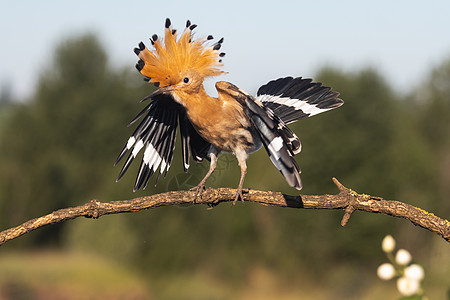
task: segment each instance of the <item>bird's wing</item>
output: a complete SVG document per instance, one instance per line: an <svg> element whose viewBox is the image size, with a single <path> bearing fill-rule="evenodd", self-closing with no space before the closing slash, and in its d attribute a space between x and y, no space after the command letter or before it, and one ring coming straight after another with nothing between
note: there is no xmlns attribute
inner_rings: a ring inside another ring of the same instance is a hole
<svg viewBox="0 0 450 300"><path fill-rule="evenodd" d="M183 159L183 163L185 172L188 170L190 163L190 156L192 155L195 161L199 162L206 158L209 150L211 146L211 144L202 138L197 132L188 118L184 108L179 113L180 130Z"/></svg>
<svg viewBox="0 0 450 300"><path fill-rule="evenodd" d="M299 143L298 138L283 123L273 117L268 109L258 104L253 97L249 96L245 101L247 109L246 113L258 132L262 142L271 160L284 177L289 185L299 190L302 188L302 184L300 176L301 171L293 156L292 146L287 143L289 136L286 135L287 133L292 134Z"/></svg>
<svg viewBox="0 0 450 300"><path fill-rule="evenodd" d="M303 118L307 117L339 107L345 103L339 98L339 93L331 90L331 88L324 86L320 83L316 83L309 79L286 77L271 81L260 87L257 93L257 99L262 102L264 106L270 108L274 113L277 116L287 124L294 122Z"/></svg>
<svg viewBox="0 0 450 300"><path fill-rule="evenodd" d="M282 120L276 117L270 109L262 105L260 101L230 83L227 83L227 89L232 96L244 107L244 111L247 117L251 122L254 128L257 132L271 160L284 177L289 185L299 190L303 187L300 176L300 169L294 158L293 144L289 142L289 137L294 137L298 140L294 133L286 126Z"/></svg>
<svg viewBox="0 0 450 300"><path fill-rule="evenodd" d="M191 151L195 154L194 158L198 160L204 158L201 146L205 148L205 144L194 144L194 141L198 142L201 138L192 126L189 120L185 117L186 113L183 107L174 101L170 95L164 94L159 94L151 97L152 101L130 122L129 126L133 124L143 116L143 119L127 142L117 159L116 164L122 159L129 150L131 151L120 172L117 180L120 180L140 151L145 148L140 167L135 184L134 191L145 188L152 175L156 173L159 167L158 179L164 172L164 176L169 169L172 162L176 139L176 134L179 118L181 127L180 132L182 140L183 165L186 172L189 167L189 158Z"/></svg>

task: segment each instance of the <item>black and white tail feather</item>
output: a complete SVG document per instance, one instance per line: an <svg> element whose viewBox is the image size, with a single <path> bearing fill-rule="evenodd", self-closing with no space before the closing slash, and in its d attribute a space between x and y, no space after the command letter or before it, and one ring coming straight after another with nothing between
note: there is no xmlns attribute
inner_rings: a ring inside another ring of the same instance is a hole
<svg viewBox="0 0 450 300"><path fill-rule="evenodd" d="M235 87L240 94L237 99L243 106L247 117L251 122L271 160L284 177L289 185L300 190L302 186L299 167L293 156L301 151L301 144L299 138L286 125L304 118L339 107L343 104L338 93L309 79L287 77L271 81L259 88L256 98ZM158 94L143 99L151 99L151 103L144 108L133 120L130 125L146 114L128 141L117 159L116 164L124 157L127 152L131 151L117 179L120 180L141 149L145 148L143 157L134 188L135 191L145 187L152 175L160 169L158 176L165 175L169 169L172 161L176 138L176 131L179 121L184 169L188 171L191 154L196 161L201 161L206 158L211 145L198 134L187 117L184 108L167 95Z"/></svg>

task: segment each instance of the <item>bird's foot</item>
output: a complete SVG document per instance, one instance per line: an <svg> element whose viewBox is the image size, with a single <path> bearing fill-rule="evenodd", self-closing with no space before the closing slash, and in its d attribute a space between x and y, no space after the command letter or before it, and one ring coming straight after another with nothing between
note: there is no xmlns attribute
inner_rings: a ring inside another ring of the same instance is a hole
<svg viewBox="0 0 450 300"><path fill-rule="evenodd" d="M202 194L203 192L206 188L204 184L205 183L199 183L198 185L190 189L190 191L195 191L194 199L194 203L196 202L197 198L200 198L201 200Z"/></svg>
<svg viewBox="0 0 450 300"><path fill-rule="evenodd" d="M248 193L248 189L244 189L240 187L238 187L235 194L234 200L232 204L232 206L234 206L239 198L241 198L242 203L244 203L243 190L246 193Z"/></svg>

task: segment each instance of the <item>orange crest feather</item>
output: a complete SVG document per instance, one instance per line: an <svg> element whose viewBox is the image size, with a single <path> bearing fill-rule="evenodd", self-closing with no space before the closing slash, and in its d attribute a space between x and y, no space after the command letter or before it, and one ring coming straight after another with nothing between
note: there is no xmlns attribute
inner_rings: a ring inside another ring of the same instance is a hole
<svg viewBox="0 0 450 300"><path fill-rule="evenodd" d="M212 39L212 35L206 38L198 39L193 39L193 30L196 26L187 21L185 30L177 40L177 30L172 30L170 20L166 19L165 37L163 39L154 34L151 40L154 49L151 51L141 42L135 52L140 59L136 66L143 76L148 77L150 82L157 83L162 87L178 84L182 79L187 70L196 72L203 78L211 76L216 76L226 73L218 69L222 66L221 59L225 54L218 51L223 41L223 38L213 45L207 45L207 41Z"/></svg>

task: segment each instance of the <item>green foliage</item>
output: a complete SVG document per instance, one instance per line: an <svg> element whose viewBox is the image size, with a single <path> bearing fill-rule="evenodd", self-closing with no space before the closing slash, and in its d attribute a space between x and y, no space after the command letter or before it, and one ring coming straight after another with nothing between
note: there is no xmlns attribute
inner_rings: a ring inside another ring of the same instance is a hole
<svg viewBox="0 0 450 300"><path fill-rule="evenodd" d="M414 118L416 127L421 137L426 143L427 148L426 153L431 156L433 160L431 163L433 172L432 176L423 176L427 186L431 187L432 198L435 201L429 201L431 209L438 211L443 216L450 216L450 204L448 197L450 190L450 123L447 121L450 120L450 56L443 63L436 67L430 72L429 79L420 86L412 93L411 97L414 103L411 110L411 114Z"/></svg>
<svg viewBox="0 0 450 300"><path fill-rule="evenodd" d="M450 146L450 125L448 121L450 112L450 58L431 71L430 79L415 91L416 115L419 119L420 123L420 128L424 136L432 148L437 153L445 152Z"/></svg>

